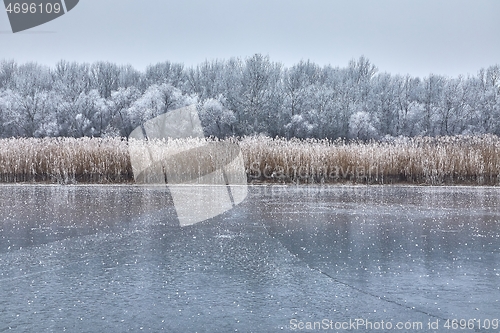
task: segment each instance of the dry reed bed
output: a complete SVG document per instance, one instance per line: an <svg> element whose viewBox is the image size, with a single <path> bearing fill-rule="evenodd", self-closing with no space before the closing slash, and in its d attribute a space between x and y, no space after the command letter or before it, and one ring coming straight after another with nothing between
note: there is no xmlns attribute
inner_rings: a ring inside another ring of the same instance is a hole
<svg viewBox="0 0 500 333"><path fill-rule="evenodd" d="M250 178L282 182L302 182L315 183L347 181L351 182L384 184L400 182L422 184L463 184L467 183L495 185L500 182L500 139L492 135L470 137L462 136L432 138L428 137L400 138L387 142L346 142L342 140L333 141L312 139L306 140L289 140L260 137L244 138L240 144L244 154Z"/></svg>
<svg viewBox="0 0 500 333"><path fill-rule="evenodd" d="M497 185L500 181L500 139L492 135L471 137L462 136L431 138L427 137L403 138L387 142L352 142L309 139L305 140L261 137L248 137L238 140L244 156L249 182L318 183L351 182L379 184L394 183L437 184L476 184ZM0 140L0 182L112 183L133 181L128 142L124 139L70 138L18 138ZM144 143L154 155L163 154L167 158L172 153L203 144L204 140L196 139L158 141Z"/></svg>
<svg viewBox="0 0 500 333"><path fill-rule="evenodd" d="M38 182L75 183L79 182L94 183L122 182L129 181L132 177L127 146L126 142L120 139L70 138L45 138L41 139L31 138L0 139L0 182Z"/></svg>

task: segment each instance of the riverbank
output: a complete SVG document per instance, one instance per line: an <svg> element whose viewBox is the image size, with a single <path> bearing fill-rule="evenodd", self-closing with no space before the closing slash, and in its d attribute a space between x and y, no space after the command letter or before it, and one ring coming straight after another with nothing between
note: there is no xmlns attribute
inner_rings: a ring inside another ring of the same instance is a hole
<svg viewBox="0 0 500 333"><path fill-rule="evenodd" d="M430 185L498 185L500 181L500 140L497 136L486 135L473 137L461 136L432 138L428 137L400 138L385 141L353 142L310 139L306 140L259 137L247 137L237 140L242 150L249 183L292 183L299 184L306 183L407 184ZM127 140L119 138L42 138L12 138L0 140L0 183L7 183L58 183L65 184L86 183L97 184L134 182ZM179 152L186 148L202 144L201 139L182 139L149 143L160 148Z"/></svg>

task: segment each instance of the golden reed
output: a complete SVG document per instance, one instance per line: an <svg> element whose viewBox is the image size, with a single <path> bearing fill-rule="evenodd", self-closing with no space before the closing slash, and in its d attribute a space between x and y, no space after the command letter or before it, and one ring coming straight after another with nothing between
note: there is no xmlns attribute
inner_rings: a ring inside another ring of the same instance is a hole
<svg viewBox="0 0 500 333"><path fill-rule="evenodd" d="M377 184L400 183L423 184L462 184L495 185L500 184L500 138L493 135L471 136L398 138L382 142L378 141L363 142L359 141L269 138L260 136L226 139L239 142L243 151L249 183L269 182L278 183L360 183ZM7 183L20 182L77 183L124 183L133 182L127 140L119 138L12 138L0 140L0 182ZM204 144L202 139L178 139L163 141L153 141L146 143L153 154L173 153Z"/></svg>

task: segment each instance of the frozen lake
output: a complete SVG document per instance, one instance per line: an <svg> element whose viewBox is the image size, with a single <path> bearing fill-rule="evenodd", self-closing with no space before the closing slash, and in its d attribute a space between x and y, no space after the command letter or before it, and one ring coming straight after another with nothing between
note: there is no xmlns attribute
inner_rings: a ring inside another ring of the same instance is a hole
<svg viewBox="0 0 500 333"><path fill-rule="evenodd" d="M241 205L217 217L189 227L179 228L168 190L164 187L116 186L30 186L0 186L0 332L123 332L131 331L170 332L254 332L307 331L307 324L331 331L388 332L402 326L401 332L465 331L470 332L499 332L500 298L500 188L448 187L314 186L250 186L248 197ZM446 329L447 319L466 320L471 329Z"/></svg>

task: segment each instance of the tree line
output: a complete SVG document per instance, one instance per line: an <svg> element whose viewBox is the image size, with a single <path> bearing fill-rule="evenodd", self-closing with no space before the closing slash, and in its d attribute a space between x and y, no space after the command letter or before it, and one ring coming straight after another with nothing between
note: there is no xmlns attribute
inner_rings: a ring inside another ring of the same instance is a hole
<svg viewBox="0 0 500 333"><path fill-rule="evenodd" d="M257 54L249 58L207 61L195 67L187 67L179 63L164 62L148 66L145 71L138 71L129 65L123 66L108 62L84 63L61 61L53 67L32 63L17 64L13 59L0 61L0 137L101 137L128 136L133 129L145 121L170 110L196 103L206 134L218 137L264 134L272 137L377 139L402 136L427 136L500 134L500 66L496 65L480 70L476 75L449 77L432 74L423 78L379 72L376 66L364 57L350 61L346 67L320 66L310 61L302 61L290 67L271 61L268 56Z"/></svg>

